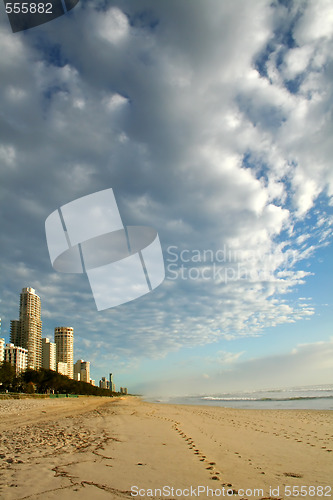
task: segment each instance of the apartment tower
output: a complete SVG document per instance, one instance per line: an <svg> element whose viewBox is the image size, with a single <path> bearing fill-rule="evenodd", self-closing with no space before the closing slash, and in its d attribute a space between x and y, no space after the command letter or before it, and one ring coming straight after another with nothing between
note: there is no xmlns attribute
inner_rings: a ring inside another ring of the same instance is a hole
<svg viewBox="0 0 333 500"><path fill-rule="evenodd" d="M27 369L28 351L22 347L16 346L11 343L5 345L4 352L4 361L10 363L14 366L16 371L16 376Z"/></svg>
<svg viewBox="0 0 333 500"><path fill-rule="evenodd" d="M79 380L88 383L90 383L90 361L78 360L74 365L74 378L75 380Z"/></svg>
<svg viewBox="0 0 333 500"><path fill-rule="evenodd" d="M50 370L56 371L56 344L53 342L49 342L51 341L47 338L42 338L42 368L44 368Z"/></svg>
<svg viewBox="0 0 333 500"><path fill-rule="evenodd" d="M11 320L10 339L11 343L28 350L27 368L38 370L41 366L41 344L42 332L41 309L41 303L40 298L32 287L22 288L22 292L20 295L20 303L19 320Z"/></svg>
<svg viewBox="0 0 333 500"><path fill-rule="evenodd" d="M109 387L112 392L116 392L116 388L114 383L113 380L113 375L111 372L109 375Z"/></svg>
<svg viewBox="0 0 333 500"><path fill-rule="evenodd" d="M72 327L55 327L54 339L56 346L56 363L67 363L67 374L69 378L73 379L73 344L74 340L73 329Z"/></svg>

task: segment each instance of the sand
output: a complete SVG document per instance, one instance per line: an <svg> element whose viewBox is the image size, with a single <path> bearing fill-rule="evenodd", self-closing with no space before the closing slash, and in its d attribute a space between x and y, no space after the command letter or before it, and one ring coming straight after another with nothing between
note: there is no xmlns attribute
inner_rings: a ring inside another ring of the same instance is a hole
<svg viewBox="0 0 333 500"><path fill-rule="evenodd" d="M1 434L0 455L0 500L40 499L38 500L153 498L173 499L182 498L232 498L236 499L291 498L299 491L301 498L333 498L333 456L333 411L284 410L236 410L228 408L168 405L146 403L135 397L117 398L80 397L76 399L14 400L0 400L0 430Z"/></svg>

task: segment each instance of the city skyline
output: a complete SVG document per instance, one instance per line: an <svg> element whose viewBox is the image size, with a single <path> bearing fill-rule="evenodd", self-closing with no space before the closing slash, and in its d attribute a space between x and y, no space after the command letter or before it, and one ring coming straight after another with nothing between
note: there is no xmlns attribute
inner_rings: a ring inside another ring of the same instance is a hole
<svg viewBox="0 0 333 500"><path fill-rule="evenodd" d="M43 299L43 336L51 338L55 325L71 325L76 333L77 359L89 359L97 381L112 370L132 392L154 395L192 394L331 383L333 351L332 317L333 231L332 120L333 14L329 0L290 1L279 0L191 2L176 0L166 2L118 0L88 0L80 2L69 14L22 33L13 34L1 4L0 39L6 49L0 54L2 116L0 126L1 267L0 310L3 337L9 340L9 321L17 316L17 294L24 284L33 286ZM80 198L112 187L124 225L153 227L159 235L166 269L165 282L145 296L110 309L97 312L88 281L82 275L56 272L50 262L45 233L45 221L55 210Z"/></svg>
<svg viewBox="0 0 333 500"><path fill-rule="evenodd" d="M42 337L41 304L41 299L33 287L23 287L20 295L19 312L20 320L10 320L10 343L0 336L0 363L5 360L15 366L17 375L28 369L38 370L45 369L55 371L72 379L95 385L95 380L90 378L90 362L79 358L74 364L74 328L67 326L58 326L54 328L54 343L47 337ZM101 384L107 378L102 376L99 382L100 387L109 389L116 393L116 387L113 381L113 376L110 372L110 382ZM127 395L127 388L122 387L120 392ZM0 335L2 323L0 318Z"/></svg>

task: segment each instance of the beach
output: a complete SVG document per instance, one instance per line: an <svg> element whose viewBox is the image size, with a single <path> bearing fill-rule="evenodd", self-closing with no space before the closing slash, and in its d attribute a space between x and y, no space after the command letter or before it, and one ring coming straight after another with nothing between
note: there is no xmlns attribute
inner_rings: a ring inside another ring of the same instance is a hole
<svg viewBox="0 0 333 500"><path fill-rule="evenodd" d="M42 500L148 498L200 498L231 497L236 499L291 498L298 496L305 498L333 497L333 415L332 411L300 410L249 410L204 406L193 406L147 403L136 397L129 396L122 398L81 397L77 398L0 400L0 431L1 435L0 454L0 499L7 500L38 499Z"/></svg>

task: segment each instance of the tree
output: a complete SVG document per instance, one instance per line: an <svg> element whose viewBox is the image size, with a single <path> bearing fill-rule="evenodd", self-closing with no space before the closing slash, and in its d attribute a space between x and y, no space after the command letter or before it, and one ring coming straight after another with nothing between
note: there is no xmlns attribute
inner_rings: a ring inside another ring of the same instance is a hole
<svg viewBox="0 0 333 500"><path fill-rule="evenodd" d="M1 382L0 390L4 391L12 389L12 387L16 385L16 372L15 368L11 363L3 361L0 365L0 384Z"/></svg>
<svg viewBox="0 0 333 500"><path fill-rule="evenodd" d="M33 382L29 381L26 387L26 393L28 394L32 394L36 391L35 390Z"/></svg>

